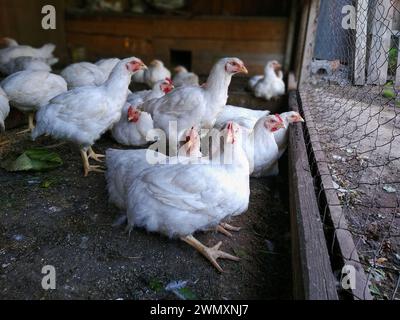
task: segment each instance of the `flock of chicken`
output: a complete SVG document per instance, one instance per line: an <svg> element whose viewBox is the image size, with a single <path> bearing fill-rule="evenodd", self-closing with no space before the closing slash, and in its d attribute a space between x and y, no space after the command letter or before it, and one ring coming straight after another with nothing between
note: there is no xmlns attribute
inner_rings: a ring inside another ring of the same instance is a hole
<svg viewBox="0 0 400 320"><path fill-rule="evenodd" d="M248 72L243 62L237 58L223 58L216 62L204 84L199 85L199 77L180 66L175 69L175 76L171 81L171 72L158 60L154 60L148 67L139 59L135 57L124 59L103 59L94 64L86 62L75 63L67 67L58 75L51 73L51 67L57 60L53 55L54 46L49 44L38 49L18 44L15 40L5 38L6 47L0 50L0 71L7 76L0 84L0 125L4 131L4 120L9 111L9 105L29 114L29 129L33 139L43 135L75 143L80 149L85 177L91 171L104 172L101 166L89 164L90 159L101 163L104 155L94 153L92 146L108 129L119 144L136 147L144 147L152 143L148 149L119 150L111 149L106 151L106 176L110 201L125 212L129 231L135 226L173 238L181 239L199 251L221 272L217 258L235 260L239 258L220 250L221 243L208 248L192 236L197 231L217 230L228 236L241 229L225 223L229 218L244 213L248 208L250 191L249 176L259 177L279 174L278 161L286 149L289 123L304 121L300 115L294 112L272 115L267 110L254 110L233 106L227 106L228 90L233 74ZM255 95L269 100L286 92L278 61L270 61L265 68L265 75L251 78L249 84ZM132 92L128 89L132 81L147 84L151 89L146 91Z"/></svg>

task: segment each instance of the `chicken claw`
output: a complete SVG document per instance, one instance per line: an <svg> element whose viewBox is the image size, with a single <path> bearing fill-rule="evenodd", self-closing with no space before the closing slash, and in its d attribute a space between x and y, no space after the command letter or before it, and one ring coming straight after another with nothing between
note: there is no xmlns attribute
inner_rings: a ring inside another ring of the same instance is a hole
<svg viewBox="0 0 400 320"><path fill-rule="evenodd" d="M231 225L227 223L220 223L220 226L225 229L231 231L239 232L241 229L240 227L236 227Z"/></svg>
<svg viewBox="0 0 400 320"><path fill-rule="evenodd" d="M224 259L228 259L233 261L237 261L241 260L237 257L220 250L219 249L222 244L222 242L220 242L216 245L212 247L207 247L204 245L191 235L189 236L183 237L180 239L193 247L197 250L210 261L215 268L220 272L223 272L223 270L220 266L217 261L218 258Z"/></svg>
<svg viewBox="0 0 400 320"><path fill-rule="evenodd" d="M88 159L92 159L98 162L102 162L104 161L99 158L103 158L106 156L101 154L97 154L93 151L92 147L89 147L88 152Z"/></svg>
<svg viewBox="0 0 400 320"><path fill-rule="evenodd" d="M216 231L221 233L222 234L223 234L228 237L232 237L233 235L220 224L220 226L219 224L216 228Z"/></svg>
<svg viewBox="0 0 400 320"><path fill-rule="evenodd" d="M216 227L216 231L221 233L228 237L232 237L233 235L228 231L233 231L237 232L241 230L241 228L239 227L232 226L227 223L221 223Z"/></svg>
<svg viewBox="0 0 400 320"><path fill-rule="evenodd" d="M82 149L81 151L81 155L84 169L84 176L87 177L89 172L96 172L103 173L105 172L101 166L94 166L89 164L87 152L86 151Z"/></svg>

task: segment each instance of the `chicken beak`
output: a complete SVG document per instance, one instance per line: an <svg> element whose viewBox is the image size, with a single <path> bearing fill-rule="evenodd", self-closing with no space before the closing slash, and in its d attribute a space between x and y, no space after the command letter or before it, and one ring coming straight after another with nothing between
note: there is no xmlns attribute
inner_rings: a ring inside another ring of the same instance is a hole
<svg viewBox="0 0 400 320"><path fill-rule="evenodd" d="M298 116L297 121L300 122L305 122L305 120L300 116Z"/></svg>
<svg viewBox="0 0 400 320"><path fill-rule="evenodd" d="M140 70L145 70L149 68L142 62L140 65Z"/></svg>
<svg viewBox="0 0 400 320"><path fill-rule="evenodd" d="M240 72L246 74L248 74L248 70L247 69L243 64L240 69Z"/></svg>

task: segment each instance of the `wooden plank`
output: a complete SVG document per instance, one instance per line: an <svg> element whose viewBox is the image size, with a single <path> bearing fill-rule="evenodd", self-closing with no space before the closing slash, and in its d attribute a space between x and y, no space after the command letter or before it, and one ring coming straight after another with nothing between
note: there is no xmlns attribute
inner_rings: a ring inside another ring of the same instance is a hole
<svg viewBox="0 0 400 320"><path fill-rule="evenodd" d="M295 34L295 30L297 23L298 1L294 0L292 0L291 3L290 17L289 20L288 33L286 43L285 57L283 65L284 66L284 70L288 71L291 67L294 43Z"/></svg>
<svg viewBox="0 0 400 320"><path fill-rule="evenodd" d="M396 71L395 82L395 86L398 88L400 85L400 38L399 36L398 49L397 66Z"/></svg>
<svg viewBox="0 0 400 320"><path fill-rule="evenodd" d="M308 18L310 5L310 0L301 0L302 8L299 30L298 35L297 45L297 49L299 53L295 57L295 77L299 80L301 75L302 69L302 63L305 50L305 42L307 31Z"/></svg>
<svg viewBox="0 0 400 320"><path fill-rule="evenodd" d="M78 47L85 47L86 53L86 60L96 60L105 55L110 56L124 57L131 55L137 55L147 62L157 57L169 65L170 57L170 50L183 50L192 52L193 64L193 71L203 74L207 73L218 58L225 56L237 56L245 61L246 65L251 73L262 73L266 62L272 59L283 60L284 43L273 42L237 41L224 42L215 40L196 40L156 39L152 40L144 39L137 39L133 37L119 37L104 35L94 35L75 33L68 33L67 42L70 49Z"/></svg>
<svg viewBox="0 0 400 320"><path fill-rule="evenodd" d="M291 177L289 194L290 194L291 227L292 231L292 262L293 272L294 294L294 299L319 300L338 300L334 277L330 261L316 196L313 183L313 177L311 176L303 130L301 124L297 124L291 127L289 137L289 176ZM289 106L291 110L298 111L296 91L289 91Z"/></svg>
<svg viewBox="0 0 400 320"><path fill-rule="evenodd" d="M311 74L310 66L313 56L314 56L315 40L318 23L319 10L320 6L320 0L309 0L305 2L309 4L304 7L309 9L308 11L308 15L304 48L303 56L301 66L301 72L299 82L300 87L307 82Z"/></svg>
<svg viewBox="0 0 400 320"><path fill-rule="evenodd" d="M352 235L349 230L347 221L344 215L341 204L336 193L326 157L319 140L319 136L315 126L313 118L307 106L314 104L312 100L308 95L306 90L301 90L300 95L302 103L302 108L307 125L308 134L311 138L311 145L321 183L320 187L325 196L327 201L326 205L335 230L335 237L340 253L344 265L349 265L354 267L356 271L356 288L351 291L354 299L372 300L372 296L369 290L369 279L366 275L359 259L356 246L353 239ZM307 89L312 91L312 88Z"/></svg>
<svg viewBox="0 0 400 320"><path fill-rule="evenodd" d="M95 60L107 56L128 57L126 56L136 55L141 57L150 59L154 57L154 50L151 41L144 39L137 39L133 37L121 37L102 35L94 35L75 33L67 33L67 43L69 48L72 49L78 47L84 47L86 51L86 60Z"/></svg>
<svg viewBox="0 0 400 320"><path fill-rule="evenodd" d="M357 0L356 15L357 13L356 24L356 38L355 45L354 68L354 85L365 85L366 68L367 48L367 37L368 15L368 0Z"/></svg>
<svg viewBox="0 0 400 320"><path fill-rule="evenodd" d="M7 36L15 38L18 42L37 47L49 42L56 44L56 55L60 60L65 61L67 57L67 51L65 45L64 8L64 1L60 0L33 0L29 1L19 0L10 1L0 0L0 36ZM53 5L56 9L56 30L43 30L41 23L42 17L41 10L43 6L48 4Z"/></svg>
<svg viewBox="0 0 400 320"><path fill-rule="evenodd" d="M372 35L368 67L368 75L367 82L368 84L383 85L387 82L388 64L388 55L390 47L393 12L393 7L390 0L382 0L376 2L374 10L374 17L372 23Z"/></svg>
<svg viewBox="0 0 400 320"><path fill-rule="evenodd" d="M144 18L139 17L125 18L104 17L102 18L85 18L68 20L66 27L67 32L112 35L121 36L130 35L134 35L140 38L149 38L153 37L162 38L181 38L217 40L227 41L231 40L244 41L285 41L286 37L288 20L287 18L270 18L246 20L244 19L228 19L196 18L192 19L176 18L160 18L158 19L150 17Z"/></svg>

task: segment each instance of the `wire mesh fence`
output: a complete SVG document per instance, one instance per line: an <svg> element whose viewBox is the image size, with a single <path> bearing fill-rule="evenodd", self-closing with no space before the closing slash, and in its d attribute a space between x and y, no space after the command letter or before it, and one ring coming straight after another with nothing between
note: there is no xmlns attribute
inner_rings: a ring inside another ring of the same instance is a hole
<svg viewBox="0 0 400 320"><path fill-rule="evenodd" d="M327 237L333 268L340 282L343 275L341 271L344 265L362 265L361 276L365 280L355 284L363 287L350 292L358 298L365 299L370 292L375 299L400 299L400 88L400 61L399 57L400 17L400 1L380 0L321 0L319 10L314 56L310 66L310 76L300 91L302 111L307 121L308 142L311 162L314 172L322 217Z"/></svg>

